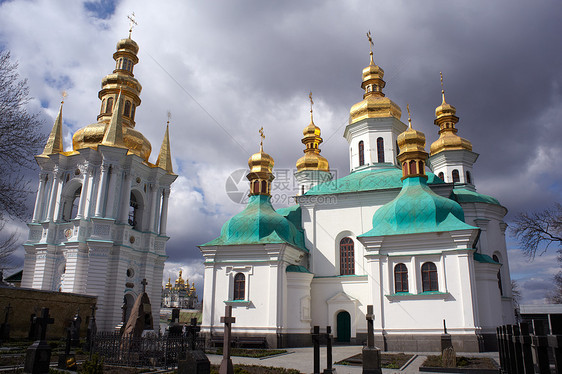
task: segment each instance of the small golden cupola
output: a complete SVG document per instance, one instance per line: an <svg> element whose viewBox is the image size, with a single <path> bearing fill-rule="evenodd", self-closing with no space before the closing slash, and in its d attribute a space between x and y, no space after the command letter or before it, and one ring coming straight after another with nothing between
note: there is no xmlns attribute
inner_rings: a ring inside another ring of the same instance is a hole
<svg viewBox="0 0 562 374"><path fill-rule="evenodd" d="M124 143L130 152L139 156L147 162L152 148L150 142L139 131L135 130L135 118L136 108L141 104L140 93L143 87L134 76L133 71L134 67L139 61L137 55L139 48L137 43L132 38L129 31L129 38L121 39L117 44L116 51L113 55L116 64L113 72L102 79L102 88L99 92L98 96L101 101L101 106L97 122L80 129L73 136L73 149L76 151L83 148L95 148L102 142L105 132L111 120L118 96L121 91L123 102L121 117Z"/></svg>
<svg viewBox="0 0 562 374"><path fill-rule="evenodd" d="M166 289L172 289L173 285L171 283L171 277L169 277L168 281L165 286Z"/></svg>
<svg viewBox="0 0 562 374"><path fill-rule="evenodd" d="M367 67L363 69L362 76L362 82L361 86L364 90L363 100L353 105L350 111L350 125L366 118L370 118L393 117L400 120L401 116L401 108L386 96L382 91L386 84L383 79L384 75L384 70L374 63L373 52L373 42L369 31L367 35L370 45L370 63Z"/></svg>
<svg viewBox="0 0 562 374"><path fill-rule="evenodd" d="M425 150L425 136L423 133L412 128L409 106L407 104L409 128L404 132L400 134L397 138L398 145L401 152L397 157L402 167L403 175L402 180L411 177L422 177L427 178L425 171L425 164L429 154Z"/></svg>
<svg viewBox="0 0 562 374"><path fill-rule="evenodd" d="M445 101L445 94L443 86L443 76L440 72L442 89L442 104L436 108L435 112L436 118L433 123L439 127L439 139L432 143L430 150L430 155L432 156L446 150L465 150L472 151L472 146L471 142L456 135L458 130L454 125L460 120L456 115L456 108Z"/></svg>
<svg viewBox="0 0 562 374"><path fill-rule="evenodd" d="M310 170L317 170L329 172L329 164L326 158L320 155L321 150L320 150L319 145L324 141L321 137L321 131L319 127L314 124L313 117L313 103L311 91L309 95L310 101L310 123L303 131L304 138L303 136L302 142L306 147L304 151L305 155L298 159L296 163L297 171Z"/></svg>
<svg viewBox="0 0 562 374"><path fill-rule="evenodd" d="M259 131L261 136L260 147L260 151L254 154L249 158L248 163L250 170L246 178L250 181L250 196L257 195L270 195L271 187L271 183L274 178L272 171L274 165L274 161L272 157L263 151L263 140L265 137L262 126Z"/></svg>

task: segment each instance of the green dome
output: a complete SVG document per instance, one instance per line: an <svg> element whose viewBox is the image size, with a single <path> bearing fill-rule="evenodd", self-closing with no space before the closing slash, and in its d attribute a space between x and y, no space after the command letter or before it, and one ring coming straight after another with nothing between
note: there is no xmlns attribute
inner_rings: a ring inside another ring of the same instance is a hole
<svg viewBox="0 0 562 374"><path fill-rule="evenodd" d="M462 203L484 203L496 205L502 206L501 205L498 200L490 196L478 193L478 192L470 190L463 188L457 188L455 187L452 193L453 197L457 202Z"/></svg>
<svg viewBox="0 0 562 374"><path fill-rule="evenodd" d="M286 208L283 212L290 216L291 221L283 215L276 212L271 203L270 196L263 195L250 196L248 204L244 210L227 221L223 226L219 237L203 245L204 246L229 245L260 244L287 243L306 252L308 252L304 244L304 235L302 230L296 227L293 222L297 221L297 214L300 222L300 206Z"/></svg>
<svg viewBox="0 0 562 374"><path fill-rule="evenodd" d="M395 189L402 188L402 171L394 167L389 168L368 170L353 172L346 176L338 179L320 184L307 191L304 195L321 195L367 191L389 189ZM427 184L443 184L444 182L432 173L427 173L428 179Z"/></svg>
<svg viewBox="0 0 562 374"><path fill-rule="evenodd" d="M395 199L378 209L373 216L373 229L360 236L369 237L377 236L449 231L457 230L478 229L464 222L464 213L460 205L454 201L435 194L427 185L425 178L419 177L411 177L404 180L402 189Z"/></svg>

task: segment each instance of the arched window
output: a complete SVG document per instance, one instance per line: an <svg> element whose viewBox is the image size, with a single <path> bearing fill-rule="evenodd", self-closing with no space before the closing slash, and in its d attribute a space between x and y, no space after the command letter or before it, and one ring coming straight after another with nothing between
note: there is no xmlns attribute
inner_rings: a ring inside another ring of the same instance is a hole
<svg viewBox="0 0 562 374"><path fill-rule="evenodd" d="M427 262L422 265L421 271L422 269L422 282L423 292L434 291L438 291L438 287L437 270L435 264L431 262Z"/></svg>
<svg viewBox="0 0 562 374"><path fill-rule="evenodd" d="M409 175L408 174L408 165L405 161L402 166L403 174L405 176Z"/></svg>
<svg viewBox="0 0 562 374"><path fill-rule="evenodd" d="M80 184L71 194L64 197L62 217L62 220L67 222L76 217L78 213L78 209L81 192L82 187Z"/></svg>
<svg viewBox="0 0 562 374"><path fill-rule="evenodd" d="M470 184L472 183L472 180L470 171L466 171L466 182Z"/></svg>
<svg viewBox="0 0 562 374"><path fill-rule="evenodd" d="M402 292L408 292L408 272L407 267L402 263L400 263L395 266L394 270L395 284L395 293Z"/></svg>
<svg viewBox="0 0 562 374"><path fill-rule="evenodd" d="M234 289L233 300L245 300L245 275L241 273L237 273L234 278Z"/></svg>
<svg viewBox="0 0 562 374"><path fill-rule="evenodd" d="M385 162L384 151L384 141L382 137L379 137L377 140L377 151L378 161L379 163L383 163Z"/></svg>
<svg viewBox="0 0 562 374"><path fill-rule="evenodd" d="M498 285L501 297L502 295L503 297L503 292L501 276L501 270L498 270L497 275ZM492 256L492 257L495 262L500 263L499 258L495 255Z"/></svg>
<svg viewBox="0 0 562 374"><path fill-rule="evenodd" d="M142 197L138 191L131 191L129 209L129 216L128 221L129 225L133 226L134 229L140 230L142 226L142 218L143 210Z"/></svg>
<svg viewBox="0 0 562 374"><path fill-rule="evenodd" d="M442 172L441 171L438 175L440 179L444 181L444 173Z"/></svg>
<svg viewBox="0 0 562 374"><path fill-rule="evenodd" d="M419 174L423 174L424 169L424 165L423 161L418 161L418 172Z"/></svg>
<svg viewBox="0 0 562 374"><path fill-rule="evenodd" d="M262 180L261 183L261 192L262 194L266 194L267 192L267 182L264 180Z"/></svg>
<svg viewBox="0 0 562 374"><path fill-rule="evenodd" d="M132 106L130 118L133 119L134 119L135 111L135 104L132 104Z"/></svg>
<svg viewBox="0 0 562 374"><path fill-rule="evenodd" d="M340 275L351 275L355 274L354 267L354 243L352 239L348 237L344 237L340 242Z"/></svg>
<svg viewBox="0 0 562 374"><path fill-rule="evenodd" d="M413 160L409 162L409 175L413 175L417 174L416 167L416 161Z"/></svg>
<svg viewBox="0 0 562 374"><path fill-rule="evenodd" d="M124 116L129 117L130 115L131 106L131 102L127 100L125 103L124 112Z"/></svg>
<svg viewBox="0 0 562 374"><path fill-rule="evenodd" d="M459 183L460 181L459 171L456 169L455 168L452 172L452 175L453 183Z"/></svg>
<svg viewBox="0 0 562 374"><path fill-rule="evenodd" d="M113 102L114 101L113 97L111 97L107 99L107 104L106 108L105 113L110 113L112 112Z"/></svg>
<svg viewBox="0 0 562 374"><path fill-rule="evenodd" d="M105 112L104 111L105 105L106 102L104 98L102 101L100 112L101 113Z"/></svg>
<svg viewBox="0 0 562 374"><path fill-rule="evenodd" d="M255 194L259 194L259 180L258 182L257 180L253 182L252 189L252 193Z"/></svg>
<svg viewBox="0 0 562 374"><path fill-rule="evenodd" d="M361 141L359 143L359 166L361 166L365 164L364 153L364 143L365 142Z"/></svg>

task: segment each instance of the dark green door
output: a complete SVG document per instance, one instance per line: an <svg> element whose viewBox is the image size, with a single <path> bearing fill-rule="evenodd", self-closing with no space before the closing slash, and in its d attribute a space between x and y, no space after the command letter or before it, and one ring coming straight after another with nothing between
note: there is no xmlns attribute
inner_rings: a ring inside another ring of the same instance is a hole
<svg viewBox="0 0 562 374"><path fill-rule="evenodd" d="M337 342L350 342L351 334L351 322L350 315L347 311L343 311L337 314Z"/></svg>

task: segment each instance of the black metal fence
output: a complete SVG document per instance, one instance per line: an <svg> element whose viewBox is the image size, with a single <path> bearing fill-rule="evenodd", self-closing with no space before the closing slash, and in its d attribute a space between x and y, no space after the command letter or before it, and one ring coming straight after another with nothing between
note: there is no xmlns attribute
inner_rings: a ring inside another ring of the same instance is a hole
<svg viewBox="0 0 562 374"><path fill-rule="evenodd" d="M497 333L500 361L502 373L511 374L519 374L538 373L543 374L558 373L562 373L562 318L558 315L550 315L547 322L540 320L533 320L529 323L521 323L514 325L504 325L497 328Z"/></svg>
<svg viewBox="0 0 562 374"><path fill-rule="evenodd" d="M180 335L174 335L148 334L142 337L135 337L131 335L122 335L118 333L110 332L104 332L96 334L93 340L93 352L104 358L104 363L112 365L117 365L131 367L160 367L167 368L176 366L179 360L185 356L185 352L192 349L191 344L191 339L184 334ZM195 349L203 349L205 343L204 338L197 338L195 345Z"/></svg>

